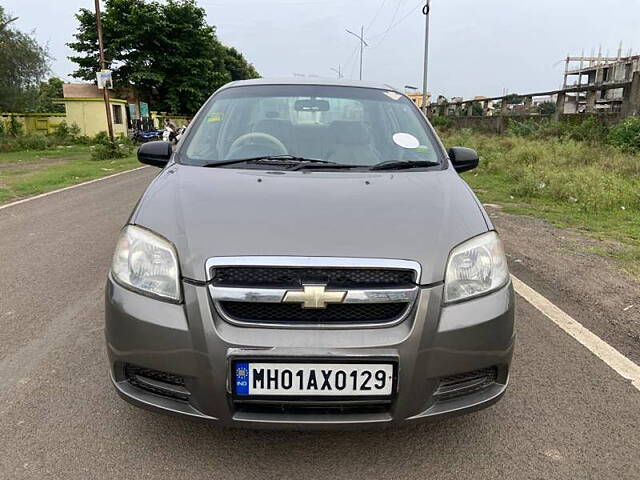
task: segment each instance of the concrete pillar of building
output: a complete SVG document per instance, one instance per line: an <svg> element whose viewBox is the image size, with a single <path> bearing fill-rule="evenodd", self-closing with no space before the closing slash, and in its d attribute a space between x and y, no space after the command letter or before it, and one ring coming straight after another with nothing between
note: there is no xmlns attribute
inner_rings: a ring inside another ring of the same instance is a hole
<svg viewBox="0 0 640 480"><path fill-rule="evenodd" d="M508 114L508 105L504 96L501 100L501 105L500 114L503 116Z"/></svg>
<svg viewBox="0 0 640 480"><path fill-rule="evenodd" d="M556 108L555 117L556 120L559 120L562 114L564 114L566 95L563 91L557 94Z"/></svg>
<svg viewBox="0 0 640 480"><path fill-rule="evenodd" d="M489 101L485 101L482 103L483 115L484 116L488 116L489 114Z"/></svg>
<svg viewBox="0 0 640 480"><path fill-rule="evenodd" d="M473 116L473 102L470 102L466 104L467 106L467 116Z"/></svg>
<svg viewBox="0 0 640 480"><path fill-rule="evenodd" d="M629 116L640 116L640 70L633 73L632 82L626 85L623 90L623 99L621 109L621 115L623 119Z"/></svg>
<svg viewBox="0 0 640 480"><path fill-rule="evenodd" d="M594 113L596 110L595 106L596 106L597 91L595 90L591 90L586 92L586 112L589 113Z"/></svg>

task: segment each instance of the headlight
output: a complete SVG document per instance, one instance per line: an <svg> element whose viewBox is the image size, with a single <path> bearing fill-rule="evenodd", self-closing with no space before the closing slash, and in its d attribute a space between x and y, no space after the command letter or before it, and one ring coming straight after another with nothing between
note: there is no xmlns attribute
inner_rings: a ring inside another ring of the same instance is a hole
<svg viewBox="0 0 640 480"><path fill-rule="evenodd" d="M444 296L445 302L452 302L477 296L499 289L507 283L509 276L507 263L502 243L495 232L488 233L475 237L454 248L450 253L447 265L445 279L445 292Z"/></svg>
<svg viewBox="0 0 640 480"><path fill-rule="evenodd" d="M172 244L165 239L150 231L140 227L130 225L124 228L118 241L112 264L112 273L117 281L127 287L145 293L175 301L181 301L181 292L179 278L179 269L176 251Z"/></svg>

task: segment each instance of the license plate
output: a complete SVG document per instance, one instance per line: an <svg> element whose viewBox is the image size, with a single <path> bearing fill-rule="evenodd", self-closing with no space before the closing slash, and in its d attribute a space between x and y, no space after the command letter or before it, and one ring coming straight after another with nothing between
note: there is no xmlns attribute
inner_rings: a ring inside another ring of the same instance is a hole
<svg viewBox="0 0 640 480"><path fill-rule="evenodd" d="M234 364L234 382L236 396L292 396L371 397L389 396L393 393L394 373L393 364L363 363L276 363L240 361Z"/></svg>

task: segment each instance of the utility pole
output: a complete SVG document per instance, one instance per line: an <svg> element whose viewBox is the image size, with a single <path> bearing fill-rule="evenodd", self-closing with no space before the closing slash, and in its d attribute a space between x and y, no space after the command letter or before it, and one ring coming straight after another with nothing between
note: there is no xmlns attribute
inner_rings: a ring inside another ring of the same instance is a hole
<svg viewBox="0 0 640 480"><path fill-rule="evenodd" d="M337 69L332 67L329 69L331 70L338 74L338 77L339 79L343 77L341 69L341 64L340 66L339 64Z"/></svg>
<svg viewBox="0 0 640 480"><path fill-rule="evenodd" d="M349 30L346 30L346 32L354 36L360 40L360 62L359 79L362 80L363 66L363 52L364 46L368 46L368 45L364 39L364 26L361 26L361 31L360 35L357 34Z"/></svg>
<svg viewBox="0 0 640 480"><path fill-rule="evenodd" d="M424 57L423 80L422 105L423 112L426 117L428 110L427 100L428 68L428 58L429 36L429 24L430 4L430 0L426 0L426 3L422 10L426 20L425 27L425 36Z"/></svg>
<svg viewBox="0 0 640 480"><path fill-rule="evenodd" d="M102 31L102 27L99 0L95 0L96 24L99 47L101 69L104 70L106 69ZM111 109L107 85L103 85L103 94L106 112L108 132L110 140L113 141L114 139Z"/></svg>

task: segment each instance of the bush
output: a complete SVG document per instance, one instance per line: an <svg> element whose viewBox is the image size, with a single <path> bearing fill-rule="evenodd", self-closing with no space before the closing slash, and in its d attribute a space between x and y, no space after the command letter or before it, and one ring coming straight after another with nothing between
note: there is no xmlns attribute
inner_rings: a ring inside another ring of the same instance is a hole
<svg viewBox="0 0 640 480"><path fill-rule="evenodd" d="M634 117L629 117L611 128L608 137L609 143L613 145L628 151L640 151L640 118Z"/></svg>
<svg viewBox="0 0 640 480"><path fill-rule="evenodd" d="M92 145L95 143L93 138L86 135L81 135L83 136L78 136L74 139L74 143L78 145Z"/></svg>
<svg viewBox="0 0 640 480"><path fill-rule="evenodd" d="M563 124L556 120L545 118L518 120L510 117L508 125L508 134L513 136L539 138L556 137L560 137L564 135L566 130Z"/></svg>
<svg viewBox="0 0 640 480"><path fill-rule="evenodd" d="M589 143L605 143L609 133L609 128L598 120L595 116L590 116L580 122L574 123L569 123L564 125L564 129L565 135L572 139Z"/></svg>
<svg viewBox="0 0 640 480"><path fill-rule="evenodd" d="M93 143L97 145L107 145L111 142L110 141L109 137L107 133L108 132L102 131L96 134L93 138Z"/></svg>
<svg viewBox="0 0 640 480"><path fill-rule="evenodd" d="M433 116L430 120L430 122L433 127L440 128L449 128L451 125L451 120L446 116L440 115L436 115L438 116Z"/></svg>
<svg viewBox="0 0 640 480"><path fill-rule="evenodd" d="M67 121L62 121L57 127L55 131L54 136L61 140L74 141L76 140L80 133L80 129L77 124L73 123L70 127L66 122Z"/></svg>
<svg viewBox="0 0 640 480"><path fill-rule="evenodd" d="M49 145L48 139L44 135L38 134L34 134L30 135L23 135L16 137L15 142L15 150L45 150Z"/></svg>
<svg viewBox="0 0 640 480"><path fill-rule="evenodd" d="M119 143L116 141L110 141L107 139L106 143L97 143L91 154L92 159L97 160L102 160L123 158L129 156L131 152L130 146L123 143Z"/></svg>

